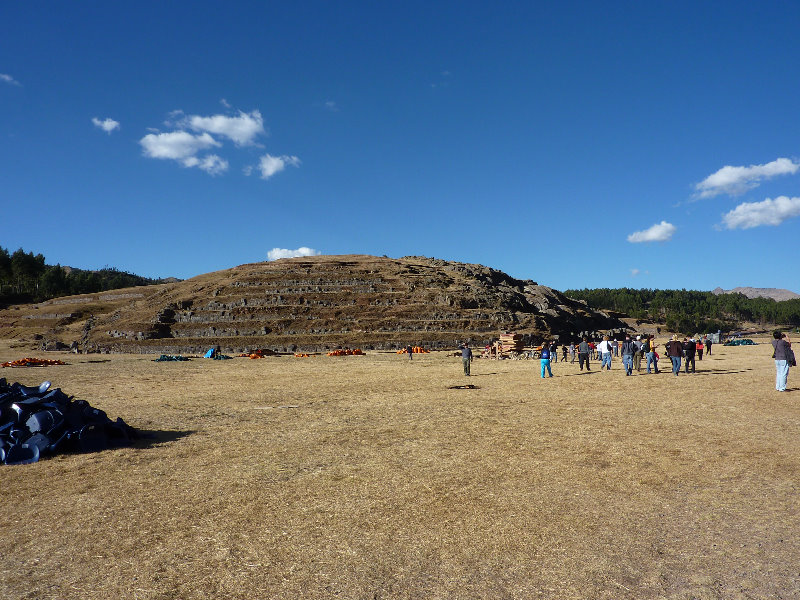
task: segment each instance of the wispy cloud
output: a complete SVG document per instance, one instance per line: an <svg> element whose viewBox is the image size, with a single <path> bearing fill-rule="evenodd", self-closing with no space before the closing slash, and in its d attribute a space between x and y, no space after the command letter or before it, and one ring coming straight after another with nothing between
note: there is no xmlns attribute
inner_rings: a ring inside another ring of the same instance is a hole
<svg viewBox="0 0 800 600"><path fill-rule="evenodd" d="M92 123L97 127L101 129L110 135L113 131L120 128L120 123L110 118L108 118L101 120L97 117L92 118Z"/></svg>
<svg viewBox="0 0 800 600"><path fill-rule="evenodd" d="M627 237L627 241L632 243L653 242L660 242L669 241L676 231L676 227L665 221L660 222L662 223L656 224L645 230L632 233Z"/></svg>
<svg viewBox="0 0 800 600"><path fill-rule="evenodd" d="M268 261L271 261L283 258L289 258L309 256L316 256L321 254L321 252L308 247L302 247L292 250L279 248L275 247L267 253L267 257Z"/></svg>
<svg viewBox="0 0 800 600"><path fill-rule="evenodd" d="M709 176L695 186L698 197L703 198L713 197L722 194L727 194L731 196L738 196L758 186L762 180L781 175L794 174L800 170L800 164L786 158L779 158L771 162L762 165L738 166L725 166Z"/></svg>
<svg viewBox="0 0 800 600"><path fill-rule="evenodd" d="M143 137L140 141L145 156L152 158L174 160L186 167L196 167L213 175L220 174L228 169L228 163L215 154L200 157L196 156L201 152L213 147L218 147L222 145L209 134L194 135L185 131L176 131L167 133L149 134Z"/></svg>
<svg viewBox="0 0 800 600"><path fill-rule="evenodd" d="M210 154L201 158L193 157L189 157L183 161L184 166L191 167L197 167L206 172L212 175L218 175L223 173L229 169L229 162L214 154Z"/></svg>
<svg viewBox="0 0 800 600"><path fill-rule="evenodd" d="M331 100L327 100L324 104L325 109L331 112L339 112L339 108L336 102Z"/></svg>
<svg viewBox="0 0 800 600"><path fill-rule="evenodd" d="M7 74L0 73L0 81L8 84L17 86L21 86L21 83L20 83L11 76Z"/></svg>
<svg viewBox="0 0 800 600"><path fill-rule="evenodd" d="M733 210L723 215L723 226L728 229L748 229L765 225L776 226L791 218L800 216L800 197L779 196L773 200L768 198L761 202L747 203L740 204Z"/></svg>
<svg viewBox="0 0 800 600"><path fill-rule="evenodd" d="M256 168L260 171L262 179L267 179L279 172L284 170L288 166L298 167L301 163L300 159L295 156L274 156L267 154L260 158L259 163ZM249 170L245 172L249 175Z"/></svg>
<svg viewBox="0 0 800 600"><path fill-rule="evenodd" d="M249 113L239 111L238 116L229 116L220 114L209 116L187 115L180 125L197 132L205 132L223 136L231 140L238 146L245 146L254 145L256 137L265 133L262 115L257 109Z"/></svg>
<svg viewBox="0 0 800 600"><path fill-rule="evenodd" d="M635 277L639 275L641 271L637 268L631 268L630 271L632 277Z"/></svg>

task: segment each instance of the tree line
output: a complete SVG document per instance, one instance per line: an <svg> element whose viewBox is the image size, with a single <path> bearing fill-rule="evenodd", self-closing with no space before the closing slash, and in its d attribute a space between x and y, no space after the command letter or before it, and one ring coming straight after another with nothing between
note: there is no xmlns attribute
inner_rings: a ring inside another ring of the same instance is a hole
<svg viewBox="0 0 800 600"><path fill-rule="evenodd" d="M156 284L163 280L150 279L109 267L94 271L62 267L58 265L47 265L43 255L25 251L21 248L12 253L0 246L0 305L4 306L13 303L41 302L56 297L80 294L92 293L128 287Z"/></svg>
<svg viewBox="0 0 800 600"><path fill-rule="evenodd" d="M585 289L565 290L565 295L576 300L584 300L594 309L618 311L638 320L666 323L667 329L687 334L721 331L726 332L738 329L741 322L746 321L767 325L776 324L794 327L800 326L800 299L788 300L779 302L769 298L749 298L740 293L722 294L689 290L665 290L618 288Z"/></svg>

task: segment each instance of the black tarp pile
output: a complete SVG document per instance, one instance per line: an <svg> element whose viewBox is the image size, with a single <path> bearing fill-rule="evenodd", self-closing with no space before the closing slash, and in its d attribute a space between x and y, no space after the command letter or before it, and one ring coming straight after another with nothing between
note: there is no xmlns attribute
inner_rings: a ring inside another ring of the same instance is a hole
<svg viewBox="0 0 800 600"><path fill-rule="evenodd" d="M129 445L131 440L138 437L136 430L124 423L121 417L112 422L103 411L92 407L85 400L75 400L57 388L50 391L50 382L46 381L37 387L27 387L17 383L9 385L5 378L0 378L0 463L10 465L36 462L43 455L74 451L89 452Z"/></svg>
<svg viewBox="0 0 800 600"><path fill-rule="evenodd" d="M154 362L182 361L190 361L191 359L187 357L180 355L167 355L163 354L158 358L154 359Z"/></svg>

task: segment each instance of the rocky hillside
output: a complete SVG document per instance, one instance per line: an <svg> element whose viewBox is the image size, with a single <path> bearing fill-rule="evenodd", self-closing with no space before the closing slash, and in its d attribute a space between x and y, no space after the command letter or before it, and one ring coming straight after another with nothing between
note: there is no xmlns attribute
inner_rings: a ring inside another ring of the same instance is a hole
<svg viewBox="0 0 800 600"><path fill-rule="evenodd" d="M725 294L733 294L738 293L742 294L748 298L770 298L777 301L782 301L800 298L800 294L798 294L786 289L768 288L739 287L729 290L725 290L718 287L711 292L716 295Z"/></svg>
<svg viewBox="0 0 800 600"><path fill-rule="evenodd" d="M42 304L18 306L0 312L0 336L48 345L67 344L88 351L155 352L181 353L198 352L218 344L228 353L263 347L281 351L326 349L344 346L384 350L411 344L450 348L462 339L482 345L507 330L527 334L532 342L555 335L564 339L590 332L625 329L625 324L609 314L589 309L585 303L568 299L559 292L529 280L517 280L500 271L482 266L418 257L391 258L353 255L306 257L243 265L232 269L206 274L180 282L51 300Z"/></svg>

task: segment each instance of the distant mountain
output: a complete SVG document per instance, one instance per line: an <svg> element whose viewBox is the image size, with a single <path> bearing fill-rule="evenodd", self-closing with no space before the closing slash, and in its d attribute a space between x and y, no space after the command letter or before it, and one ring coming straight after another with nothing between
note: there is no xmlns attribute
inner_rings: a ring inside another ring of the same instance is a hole
<svg viewBox="0 0 800 600"><path fill-rule="evenodd" d="M735 293L739 293L744 295L748 298L770 298L779 301L791 300L800 298L800 294L798 294L786 289L768 288L739 287L729 290L724 290L718 287L711 292L716 295Z"/></svg>

